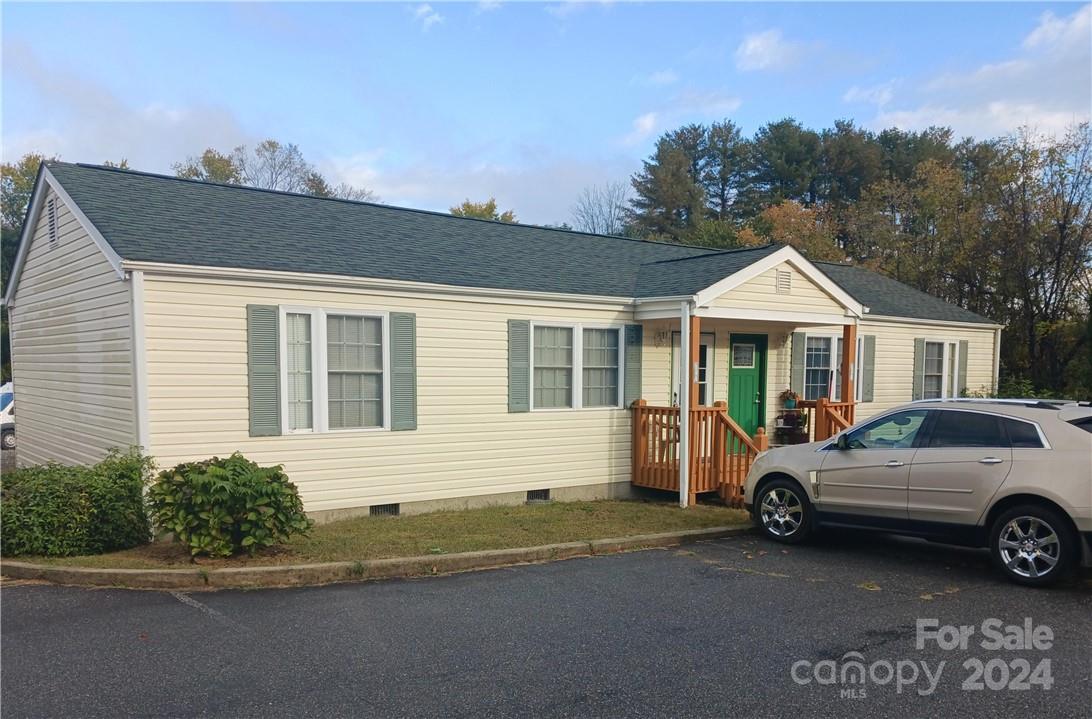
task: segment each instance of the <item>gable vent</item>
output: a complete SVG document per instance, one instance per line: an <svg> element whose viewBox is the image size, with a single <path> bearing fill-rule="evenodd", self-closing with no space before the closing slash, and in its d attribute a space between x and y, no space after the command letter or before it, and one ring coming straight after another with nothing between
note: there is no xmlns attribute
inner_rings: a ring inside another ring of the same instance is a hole
<svg viewBox="0 0 1092 719"><path fill-rule="evenodd" d="M550 502L550 489L529 490L526 494L526 502Z"/></svg>
<svg viewBox="0 0 1092 719"><path fill-rule="evenodd" d="M48 232L49 242L51 246L56 246L58 242L56 207L56 198L50 197L47 202L46 212L47 216Z"/></svg>
<svg viewBox="0 0 1092 719"><path fill-rule="evenodd" d="M392 504L376 505L369 506L369 516L399 516L400 512L400 506L397 502Z"/></svg>
<svg viewBox="0 0 1092 719"><path fill-rule="evenodd" d="M792 278L791 272L784 270L778 270L776 273L776 293L781 294L790 294Z"/></svg>

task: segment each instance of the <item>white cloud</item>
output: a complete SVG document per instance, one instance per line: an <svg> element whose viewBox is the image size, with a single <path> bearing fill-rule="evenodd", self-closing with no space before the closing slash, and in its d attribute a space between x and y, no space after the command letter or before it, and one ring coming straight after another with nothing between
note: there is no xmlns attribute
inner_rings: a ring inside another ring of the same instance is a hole
<svg viewBox="0 0 1092 719"><path fill-rule="evenodd" d="M659 116L657 112L649 112L641 115L633 120L631 131L622 138L622 144L630 146L639 144L649 138L656 130L658 126L657 120Z"/></svg>
<svg viewBox="0 0 1092 719"><path fill-rule="evenodd" d="M1089 120L1092 100L1092 6L1085 5L1067 17L1057 17L1051 13L1044 14L1024 38L1016 55L960 72L948 72L927 80L896 102L892 97L870 124L877 128L895 125L904 129L920 129L932 125L950 125L958 135L985 137L1008 133L1023 125L1048 133L1059 133L1072 123Z"/></svg>
<svg viewBox="0 0 1092 719"><path fill-rule="evenodd" d="M480 0L477 4L476 9L476 13L480 14L481 13L491 12L500 8L502 4L499 0Z"/></svg>
<svg viewBox="0 0 1092 719"><path fill-rule="evenodd" d="M803 45L785 40L780 29L775 28L747 35L735 51L736 68L742 71L778 70L790 68L798 63L803 53Z"/></svg>
<svg viewBox="0 0 1092 719"><path fill-rule="evenodd" d="M894 96L894 81L868 87L853 86L846 91L842 99L846 103L875 105L881 108L890 103Z"/></svg>
<svg viewBox="0 0 1092 719"><path fill-rule="evenodd" d="M432 26L443 22L444 18L428 4L426 3L417 6L413 11L414 18L420 22L423 31L427 31Z"/></svg>
<svg viewBox="0 0 1092 719"><path fill-rule="evenodd" d="M1023 47L1027 49L1034 49L1042 47L1063 46L1078 44L1088 44L1092 27L1092 5L1086 4L1069 19L1059 18L1049 11L1041 16L1039 25L1024 38Z"/></svg>
<svg viewBox="0 0 1092 719"><path fill-rule="evenodd" d="M33 130L12 130L12 122L6 122L3 138L3 160L10 161L28 152L56 155L67 161L97 163L126 159L136 169L170 173L172 165L209 147L228 150L237 145L251 143L256 139L243 130L235 116L227 109L211 105L169 105L153 100L142 102L125 102L107 87L80 73L45 65L31 45L16 41L6 43L4 50L5 73L10 72L26 83L34 103L50 109L44 120Z"/></svg>

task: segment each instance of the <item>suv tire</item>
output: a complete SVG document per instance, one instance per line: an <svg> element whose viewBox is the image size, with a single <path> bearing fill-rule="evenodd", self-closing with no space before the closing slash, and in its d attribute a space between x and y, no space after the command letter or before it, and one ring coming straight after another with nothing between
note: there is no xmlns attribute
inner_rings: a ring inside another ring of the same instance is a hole
<svg viewBox="0 0 1092 719"><path fill-rule="evenodd" d="M1052 584L1064 577L1077 559L1078 543L1068 519L1052 508L1035 504L1026 504L1010 508L997 517L990 529L988 538L991 555L996 565L1011 582L1027 586L1040 587Z"/></svg>
<svg viewBox="0 0 1092 719"><path fill-rule="evenodd" d="M810 535L813 525L813 510L807 495L797 483L789 479L779 478L762 484L760 491L756 496L754 507L754 518L756 523L766 537L785 544L794 544L802 542Z"/></svg>

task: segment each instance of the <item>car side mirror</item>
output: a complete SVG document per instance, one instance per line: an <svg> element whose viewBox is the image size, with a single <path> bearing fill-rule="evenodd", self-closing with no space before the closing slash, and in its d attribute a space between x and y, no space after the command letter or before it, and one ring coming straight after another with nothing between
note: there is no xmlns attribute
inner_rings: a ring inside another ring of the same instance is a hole
<svg viewBox="0 0 1092 719"><path fill-rule="evenodd" d="M842 434L838 436L836 441L836 445L839 450L847 450L851 449L848 438L846 434Z"/></svg>

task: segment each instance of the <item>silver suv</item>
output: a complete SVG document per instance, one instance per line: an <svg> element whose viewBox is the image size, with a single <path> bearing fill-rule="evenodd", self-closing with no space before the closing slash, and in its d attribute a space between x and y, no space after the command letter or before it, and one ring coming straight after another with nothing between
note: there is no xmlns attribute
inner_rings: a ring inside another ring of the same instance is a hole
<svg viewBox="0 0 1092 719"><path fill-rule="evenodd" d="M914 402L871 418L824 442L776 448L758 455L745 484L745 503L764 534L778 542L797 543L821 526L853 526L990 549L995 563L1013 582L1039 587L1056 581L1078 562L1092 567L1092 408L1087 405L995 400Z"/></svg>

